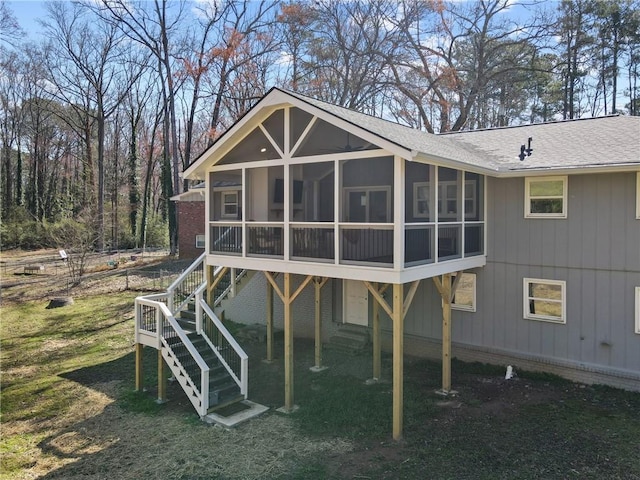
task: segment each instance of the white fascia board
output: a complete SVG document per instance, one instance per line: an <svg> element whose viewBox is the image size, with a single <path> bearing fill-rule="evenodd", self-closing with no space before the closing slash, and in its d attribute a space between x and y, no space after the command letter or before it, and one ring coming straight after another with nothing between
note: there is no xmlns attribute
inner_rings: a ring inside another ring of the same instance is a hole
<svg viewBox="0 0 640 480"><path fill-rule="evenodd" d="M286 261L279 258L257 257L244 257L232 255L220 255L208 254L207 259L207 265L222 266L259 271L264 271L317 276L342 279L402 284L421 279L430 278L447 273L451 273L486 266L486 257L482 255L461 259L413 267L399 271L391 268L354 265L338 265L331 263L296 261Z"/></svg>
<svg viewBox="0 0 640 480"><path fill-rule="evenodd" d="M219 160L240 141L246 135L264 119L279 107L283 106L285 103L282 98L283 92L274 90L262 99L234 124L217 139L215 143L204 152L182 173L182 177L188 179L198 179L202 180L206 177L206 172L215 162L210 159L215 156Z"/></svg>
<svg viewBox="0 0 640 480"><path fill-rule="evenodd" d="M412 151L410 157L407 158L408 161L417 161L422 163L445 167L490 176L499 176L499 171L492 168L485 168L475 165L469 164L465 162L458 161L448 158L432 155L422 152Z"/></svg>
<svg viewBox="0 0 640 480"><path fill-rule="evenodd" d="M503 170L494 176L506 178L521 177L538 176L588 174L603 173L637 172L640 168L640 163L624 164L597 165L587 166L561 167L537 167L525 169L509 170Z"/></svg>

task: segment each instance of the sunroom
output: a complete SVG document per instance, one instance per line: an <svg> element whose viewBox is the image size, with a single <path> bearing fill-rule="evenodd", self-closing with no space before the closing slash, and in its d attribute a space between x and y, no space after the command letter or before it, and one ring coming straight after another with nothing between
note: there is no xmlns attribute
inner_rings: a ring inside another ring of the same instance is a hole
<svg viewBox="0 0 640 480"><path fill-rule="evenodd" d="M484 208L485 178L481 174L403 157L399 148L387 148L389 142L353 125L339 125L340 119L329 120L294 106L284 106L274 110L211 164L207 176L207 241L209 262L240 268L319 275L340 278L400 283L484 265Z"/></svg>
<svg viewBox="0 0 640 480"><path fill-rule="evenodd" d="M486 174L488 172L468 150L460 149L455 142L289 92L273 89L183 173L186 178L206 180L206 236L207 292L212 292L225 271L262 271L268 281L265 311L267 330L267 359L271 358L274 291L283 303L284 323L285 411L293 411L293 326L291 306L302 290L312 282L315 286L316 356L321 350L320 290L328 279L340 279L346 292L348 285L366 288L374 298L371 325L373 341L373 378L379 378L381 353L379 312L386 311L393 323L393 436L400 439L402 428L403 322L421 280L432 279L443 300L443 393L451 390L450 360L451 304L460 275L452 282L453 273L485 266ZM283 273L281 282L275 280L277 273Z"/></svg>

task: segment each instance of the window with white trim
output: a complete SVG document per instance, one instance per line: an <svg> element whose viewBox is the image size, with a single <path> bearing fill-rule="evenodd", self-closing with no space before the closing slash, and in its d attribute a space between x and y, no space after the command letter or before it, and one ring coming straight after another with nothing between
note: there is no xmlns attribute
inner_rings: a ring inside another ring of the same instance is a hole
<svg viewBox="0 0 640 480"><path fill-rule="evenodd" d="M524 278L524 298L523 296L524 318L526 319L552 322L566 324L566 281L542 279Z"/></svg>
<svg viewBox="0 0 640 480"><path fill-rule="evenodd" d="M391 221L391 188L386 186L376 187L346 187L343 189L345 202L344 205L344 221L348 222L375 223L387 223Z"/></svg>
<svg viewBox="0 0 640 480"><path fill-rule="evenodd" d="M636 287L635 288L635 332L636 334L640 334L640 286Z"/></svg>
<svg viewBox="0 0 640 480"><path fill-rule="evenodd" d="M417 218L429 218L431 209L430 208L431 201L430 194L430 184L427 182L415 182L413 188L413 216Z"/></svg>
<svg viewBox="0 0 640 480"><path fill-rule="evenodd" d="M205 248L205 235L203 234L201 235L196 235L195 238L195 247L198 248Z"/></svg>
<svg viewBox="0 0 640 480"><path fill-rule="evenodd" d="M525 178L525 199L524 214L525 218L567 218L567 190L568 176L554 176L552 177L529 177Z"/></svg>
<svg viewBox="0 0 640 480"><path fill-rule="evenodd" d="M221 218L231 218L236 219L238 218L239 192L237 191L221 191Z"/></svg>
<svg viewBox="0 0 640 480"><path fill-rule="evenodd" d="M454 309L463 311L476 312L476 274L472 273L468 273L464 272L457 286L451 307ZM454 274L451 278L455 278Z"/></svg>

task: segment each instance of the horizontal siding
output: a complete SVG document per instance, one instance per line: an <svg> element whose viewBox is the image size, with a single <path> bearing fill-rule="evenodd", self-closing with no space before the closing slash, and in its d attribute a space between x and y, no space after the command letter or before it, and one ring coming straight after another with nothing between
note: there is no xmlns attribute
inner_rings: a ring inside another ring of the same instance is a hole
<svg viewBox="0 0 640 480"><path fill-rule="evenodd" d="M524 179L489 179L488 214L488 255L486 267L477 270L477 313L452 311L452 340L461 344L521 353L528 355L607 368L640 372L640 335L634 333L634 287L640 285L640 220L635 219L635 172L569 176L568 219L524 219ZM566 280L567 324L559 324L523 319L523 281L524 277ZM405 331L409 334L437 340L441 339L441 308L439 298L431 281L423 281L420 292L405 321Z"/></svg>

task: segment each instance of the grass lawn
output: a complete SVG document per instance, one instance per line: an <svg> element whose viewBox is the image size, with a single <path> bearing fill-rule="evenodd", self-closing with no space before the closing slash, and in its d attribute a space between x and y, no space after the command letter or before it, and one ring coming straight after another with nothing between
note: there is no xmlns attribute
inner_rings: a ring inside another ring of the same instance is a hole
<svg viewBox="0 0 640 480"><path fill-rule="evenodd" d="M133 318L133 292L79 298L73 305L47 311L47 301L25 302L1 306L2 416L0 447L2 479L58 478L71 479L397 479L566 479L640 479L640 394L607 388L578 385L554 377L520 372L514 380L505 381L503 368L453 362L453 384L460 396L444 399L434 393L440 382L440 364L410 357L405 358L404 441L391 440L391 358L383 358L383 382L368 386L363 382L371 373L370 357L345 357L330 351L325 352L326 371L312 374L313 342L299 339L295 341L295 400L300 410L288 416L274 411L284 403L284 372L281 358L270 364L263 363L264 345L249 342L245 347L250 356L250 399L274 408L265 414L230 431L201 423L177 384L169 383L169 402L160 406L153 401L157 352L145 349L145 382L148 393L134 393ZM281 352L281 343L276 342L276 352Z"/></svg>

